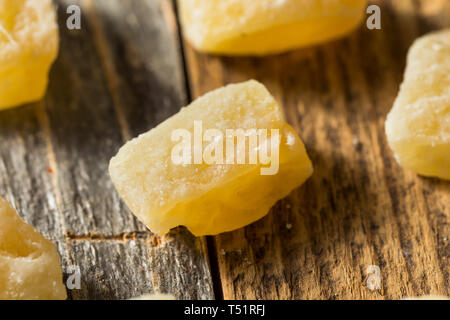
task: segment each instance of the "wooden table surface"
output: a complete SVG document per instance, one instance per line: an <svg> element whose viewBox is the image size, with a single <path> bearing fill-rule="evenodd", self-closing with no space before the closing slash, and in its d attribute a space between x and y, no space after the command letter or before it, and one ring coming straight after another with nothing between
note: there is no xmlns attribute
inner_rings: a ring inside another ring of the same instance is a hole
<svg viewBox="0 0 450 320"><path fill-rule="evenodd" d="M66 279L76 266L81 270L81 288L68 291L71 299L123 299L150 292L168 292L185 299L390 299L429 294L450 295L449 270L450 246L450 182L419 177L397 165L386 142L384 120L392 105L402 79L407 50L415 38L432 30L450 26L450 0L375 1L382 9L382 30L369 30L363 25L347 38L319 46L263 58L236 58L211 56L198 53L182 40L174 2L167 0L57 0L61 41L59 57L52 69L48 93L43 101L0 113L0 195L9 200L25 219L58 245ZM286 118L304 140L316 172L304 185L276 204L267 217L245 228L214 237L195 238L182 227L163 237L155 236L134 218L114 190L107 171L109 160L125 141L159 124L193 99L212 89L252 78L263 82L283 106ZM81 30L68 30L66 9L69 4L80 4L83 13ZM380 270L380 290L372 290L367 286L368 269Z"/></svg>

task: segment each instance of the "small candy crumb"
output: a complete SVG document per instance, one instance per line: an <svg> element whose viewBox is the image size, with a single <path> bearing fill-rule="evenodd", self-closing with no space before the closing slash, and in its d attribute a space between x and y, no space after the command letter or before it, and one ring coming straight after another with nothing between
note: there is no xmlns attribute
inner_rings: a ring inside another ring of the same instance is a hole
<svg viewBox="0 0 450 320"><path fill-rule="evenodd" d="M132 298L128 300L176 300L176 298L172 295L170 294L157 293L153 294L145 294L138 297Z"/></svg>

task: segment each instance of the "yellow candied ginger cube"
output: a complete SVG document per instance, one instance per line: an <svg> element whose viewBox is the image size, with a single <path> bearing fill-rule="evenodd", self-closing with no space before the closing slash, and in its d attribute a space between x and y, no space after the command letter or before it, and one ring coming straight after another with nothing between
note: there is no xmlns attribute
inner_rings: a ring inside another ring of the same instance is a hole
<svg viewBox="0 0 450 320"><path fill-rule="evenodd" d="M37 231L31 226L25 223L17 214L14 210L4 199L0 198L0 300L43 300L66 299L66 291L62 281L62 272L56 247L53 243L46 239Z"/></svg>
<svg viewBox="0 0 450 320"><path fill-rule="evenodd" d="M416 40L410 49L408 56L407 66L399 94L386 120L386 131L388 142L394 153L396 158L401 165L421 175L438 177L444 179L450 180L450 29L448 29L426 35Z"/></svg>
<svg viewBox="0 0 450 320"><path fill-rule="evenodd" d="M325 42L345 35L357 27L364 16L366 0L327 0L323 1L311 0L179 0L180 15L185 37L189 40L196 49L206 52L231 55L262 55L278 53L296 48Z"/></svg>
<svg viewBox="0 0 450 320"><path fill-rule="evenodd" d="M0 110L16 106L41 99L45 93L48 81L48 73L51 65L57 56L58 48L58 31L55 10L51 0L0 0Z"/></svg>
<svg viewBox="0 0 450 320"><path fill-rule="evenodd" d="M274 204L304 182L314 171L302 142L296 133L284 120L279 106L263 85L253 80L242 83L230 85L213 91L197 99L178 113L152 130L125 144L111 161L109 170L114 185L134 214L155 233L164 234L173 228L183 224L195 235L212 235L240 228L265 216Z"/></svg>

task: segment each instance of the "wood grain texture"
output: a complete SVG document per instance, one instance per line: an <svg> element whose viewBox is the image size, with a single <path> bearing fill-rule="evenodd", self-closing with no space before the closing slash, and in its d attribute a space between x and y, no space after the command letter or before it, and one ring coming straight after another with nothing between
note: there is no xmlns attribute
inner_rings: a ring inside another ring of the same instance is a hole
<svg viewBox="0 0 450 320"><path fill-rule="evenodd" d="M0 195L11 201L25 219L58 245L66 278L71 275L69 267L76 266L80 267L82 284L80 290L70 290L69 297L76 299L122 299L145 293L161 292L174 294L178 299L210 299L214 297L204 239L195 238L183 229L179 229L164 237L155 237L132 215L115 192L107 170L110 159L127 139L148 130L178 110L187 101L177 30L165 20L176 22L170 1L161 0L135 1L131 0L81 1L57 0L60 31L60 54L51 71L48 91L44 101L0 113ZM82 10L82 29L69 31L66 27L66 8L72 4L80 5Z"/></svg>
<svg viewBox="0 0 450 320"><path fill-rule="evenodd" d="M402 169L396 162L387 144L384 132L384 120L394 101L404 70L407 50L415 38L429 31L450 26L450 3L446 1L374 1L382 10L382 30L369 30L363 26L345 39L280 55L261 58L235 58L211 56L197 53L185 42L186 58L192 96L196 97L210 90L227 84L254 78L264 83L283 107L287 120L304 140L316 172L305 184L275 206L267 217L243 229L213 237L211 247L216 248L215 256L221 288L224 299L393 299L430 294L449 295L450 219L450 183L421 177ZM371 291L367 286L367 268L372 265L379 266L381 273L381 289Z"/></svg>

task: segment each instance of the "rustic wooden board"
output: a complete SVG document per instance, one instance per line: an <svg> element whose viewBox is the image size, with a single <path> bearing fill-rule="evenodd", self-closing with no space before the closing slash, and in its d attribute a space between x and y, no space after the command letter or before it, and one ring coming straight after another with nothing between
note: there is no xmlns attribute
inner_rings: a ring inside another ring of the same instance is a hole
<svg viewBox="0 0 450 320"><path fill-rule="evenodd" d="M210 240L217 251L212 256L213 274L220 280L223 299L393 299L432 293L449 296L449 256L450 183L433 179L421 178L399 167L388 148L384 132L384 120L398 91L404 68L407 49L416 37L431 30L450 26L450 3L446 1L406 1L375 1L382 9L382 30L371 31L363 26L347 38L320 46L266 58L235 58L211 56L197 53L185 42L185 48L190 82L193 98L225 84L254 78L264 83L284 107L286 117L304 140L315 169L313 177L303 186L278 203L267 217L243 229L217 236ZM367 268L371 265L379 266L381 273L381 289L370 291L367 286Z"/></svg>
<svg viewBox="0 0 450 320"><path fill-rule="evenodd" d="M392 299L431 293L449 295L449 246L450 183L433 179L421 178L401 168L393 159L384 135L384 120L397 93L404 69L406 53L412 41L421 34L450 25L450 2L446 0L420 1L374 1L382 7L382 31L371 31L362 27L347 38L324 45L263 58L231 58L199 54L179 38L179 24L172 0L57 0L61 39L60 55L52 70L48 94L43 101L0 113L0 195L9 200L25 219L58 245L66 279L72 266L79 266L81 273L81 289L68 292L71 299L123 299L149 292L170 292L183 299ZM251 78L264 82L284 108L286 117L304 140L315 168L314 176L303 186L278 203L267 217L245 228L215 237L196 238L180 227L164 237L156 237L134 218L115 192L107 172L108 161L126 140L150 129L176 112L192 98L228 83L243 81ZM82 9L82 30L65 29L66 9L69 4L79 4ZM381 273L381 290L369 291L366 282L369 265L379 266Z"/></svg>

